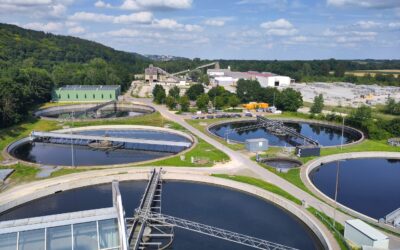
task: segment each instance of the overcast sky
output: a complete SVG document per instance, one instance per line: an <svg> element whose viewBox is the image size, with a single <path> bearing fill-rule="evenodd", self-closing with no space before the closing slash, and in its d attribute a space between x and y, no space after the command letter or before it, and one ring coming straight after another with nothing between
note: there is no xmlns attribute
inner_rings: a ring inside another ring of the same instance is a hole
<svg viewBox="0 0 400 250"><path fill-rule="evenodd" d="M112 0L0 0L0 22L16 24L26 28L59 34L75 36L99 42L117 49L144 54L156 54L215 59L219 58L234 59L322 59L326 58L349 59L400 59L400 0Z"/></svg>

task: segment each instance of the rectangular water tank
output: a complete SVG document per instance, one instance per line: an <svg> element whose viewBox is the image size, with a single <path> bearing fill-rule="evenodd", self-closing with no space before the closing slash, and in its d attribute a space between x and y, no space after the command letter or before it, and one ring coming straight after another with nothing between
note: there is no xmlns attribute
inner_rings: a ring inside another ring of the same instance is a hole
<svg viewBox="0 0 400 250"><path fill-rule="evenodd" d="M269 143L267 139L263 138L259 138L257 139L247 139L245 142L245 146L248 151L256 153L257 152L264 151L268 150L268 143Z"/></svg>

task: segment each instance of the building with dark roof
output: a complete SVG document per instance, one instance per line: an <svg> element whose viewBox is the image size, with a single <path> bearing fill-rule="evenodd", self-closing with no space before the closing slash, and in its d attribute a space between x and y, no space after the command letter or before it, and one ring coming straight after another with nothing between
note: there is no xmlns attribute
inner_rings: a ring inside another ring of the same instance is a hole
<svg viewBox="0 0 400 250"><path fill-rule="evenodd" d="M103 102L108 101L117 100L119 95L121 94L121 87L118 85L67 85L53 90L52 97L52 101L59 102Z"/></svg>

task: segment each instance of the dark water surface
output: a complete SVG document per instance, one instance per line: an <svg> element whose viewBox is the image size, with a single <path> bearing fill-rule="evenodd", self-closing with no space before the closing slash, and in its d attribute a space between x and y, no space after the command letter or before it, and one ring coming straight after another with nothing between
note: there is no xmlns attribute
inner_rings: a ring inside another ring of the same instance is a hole
<svg viewBox="0 0 400 250"><path fill-rule="evenodd" d="M85 146L74 145L74 166L89 166L104 165L123 164L137 162L146 161L173 155L173 153L151 151L123 149L103 150L98 150ZM11 151L12 156L25 161L47 165L53 165L72 166L72 150L71 145L63 144L58 144L42 142L36 142L32 143L27 143L20 146ZM92 130L90 131L84 131L76 132L77 134L105 136L125 138L131 138L157 140L162 140L184 142L191 142L186 138L179 135L165 132L150 130Z"/></svg>
<svg viewBox="0 0 400 250"><path fill-rule="evenodd" d="M318 141L323 146L332 146L341 144L341 129L322 125L299 122L300 123L284 123L286 126L294 128L301 134ZM270 133L264 128L256 128L249 130L229 133L228 138L235 141L244 142L248 139L266 138L271 146L295 146L303 142L291 137L283 136L277 136ZM242 122L228 123L214 126L210 128L210 132L226 139L226 131L232 129L256 124L255 121L249 121L247 122ZM343 141L343 143L349 143L358 140L358 137L345 131Z"/></svg>
<svg viewBox="0 0 400 250"><path fill-rule="evenodd" d="M376 219L381 218L400 207L400 160L392 160L380 158L364 158L360 159L351 159L339 162L339 167L338 202L352 209ZM323 165L319 168L313 171L310 175L311 180L317 188L329 197L334 198L336 184L337 162L332 162Z"/></svg>
<svg viewBox="0 0 400 250"><path fill-rule="evenodd" d="M166 214L230 230L301 249L323 249L318 239L309 228L294 216L277 206L271 203L243 193L210 185L176 182L167 182L163 187L162 211ZM91 209L106 207L112 205L111 184L107 184L67 191L33 201L0 216L0 220L18 219L22 218ZM179 229L175 229L175 238L172 249L184 250L189 249L193 250L202 249L233 249L252 249L237 244ZM146 184L145 182L122 182L120 187L126 212L128 217L138 205Z"/></svg>

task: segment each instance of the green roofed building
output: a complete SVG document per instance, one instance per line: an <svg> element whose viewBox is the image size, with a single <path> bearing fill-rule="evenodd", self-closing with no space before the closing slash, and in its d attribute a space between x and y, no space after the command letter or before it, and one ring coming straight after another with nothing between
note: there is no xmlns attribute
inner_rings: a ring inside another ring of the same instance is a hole
<svg viewBox="0 0 400 250"><path fill-rule="evenodd" d="M119 95L121 94L121 87L118 85L66 85L68 86L61 87L57 89L53 90L52 96L52 100L56 102L99 102L117 100Z"/></svg>

